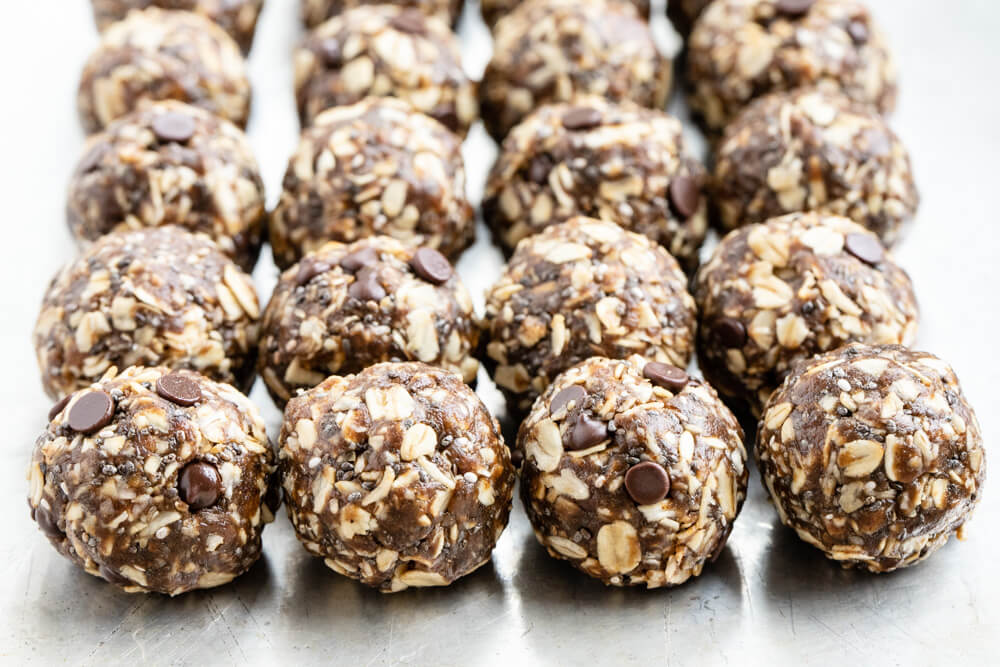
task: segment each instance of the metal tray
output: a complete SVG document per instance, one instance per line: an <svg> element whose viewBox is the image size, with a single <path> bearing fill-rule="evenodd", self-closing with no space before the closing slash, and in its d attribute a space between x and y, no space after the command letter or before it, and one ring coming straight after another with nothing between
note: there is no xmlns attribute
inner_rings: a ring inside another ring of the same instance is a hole
<svg viewBox="0 0 1000 667"><path fill-rule="evenodd" d="M0 663L269 664L533 664L937 664L959 659L971 664L998 663L1000 619L1000 579L996 567L1000 492L988 489L964 543L953 542L923 565L893 574L877 576L842 570L781 526L753 474L750 495L723 556L700 577L676 589L651 591L608 589L547 556L534 540L519 501L490 564L447 589L416 590L386 597L339 576L301 550L283 513L264 535L265 557L246 575L226 587L175 598L123 594L76 569L56 554L28 518L24 472L49 404L39 385L29 336L46 281L75 251L63 221L64 185L82 143L73 105L79 68L97 40L86 0L3 3L0 33L4 102L0 108L0 164L6 237L0 252L4 323L0 330L6 379L0 387L5 429L0 497ZM996 190L997 123L1000 3L971 0L869 0L897 51L903 76L901 105L891 121L911 150L923 196L922 208L896 255L913 276L925 315L918 345L952 362L980 416L988 443L995 437L1000 360L993 347L1000 325L995 264L1000 248L992 197ZM249 63L256 95L250 131L273 202L298 132L291 91L291 52L298 35L297 0L268 0ZM482 228L479 241L458 266L477 299L498 274L501 259ZM469 71L478 75L490 55L489 36L471 2L460 27ZM465 146L471 196L477 201L496 146L476 127ZM252 395L276 434L280 416L259 384ZM254 274L264 299L277 273L266 256ZM490 407L502 412L499 394L486 378L478 389ZM661 16L654 25L667 50L676 49L676 39ZM675 94L671 109L686 117L682 101Z"/></svg>

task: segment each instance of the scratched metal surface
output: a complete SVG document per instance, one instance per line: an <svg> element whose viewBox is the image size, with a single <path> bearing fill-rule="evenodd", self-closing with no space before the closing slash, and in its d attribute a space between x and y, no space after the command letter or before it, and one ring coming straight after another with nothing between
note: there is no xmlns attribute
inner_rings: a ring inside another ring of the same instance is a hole
<svg viewBox="0 0 1000 667"><path fill-rule="evenodd" d="M450 588L381 596L336 575L300 549L284 516L265 531L265 559L232 585L175 599L121 594L58 557L28 519L24 475L31 447L49 405L39 386L29 335L47 278L74 253L62 219L63 187L82 140L73 108L77 72L96 40L85 0L3 2L0 41L4 99L0 107L0 168L6 241L0 249L3 369L0 400L5 425L0 476L0 662L44 664L175 663L416 664L490 664L514 660L522 664L817 664L851 662L918 665L962 658L972 664L996 663L1000 626L1000 580L995 563L1000 544L1000 490L988 488L966 543L951 543L924 565L891 575L873 576L840 570L780 526L754 475L749 499L722 558L698 579L672 591L608 590L547 557L534 541L519 503L490 565ZM898 52L904 77L901 104L892 122L912 150L924 198L919 218L897 254L913 276L925 315L919 345L953 362L981 418L992 458L996 458L998 361L994 332L1000 329L993 265L1000 251L993 206L998 141L995 34L1000 33L1000 2L969 0L870 0ZM296 0L268 0L250 63L256 102L250 130L273 200L297 132L291 93L291 48L297 36ZM500 257L483 235L458 268L478 298L499 271ZM466 144L471 193L477 200L496 149L478 127ZM473 5L461 24L469 71L479 73L489 55L489 40ZM259 384L253 396L276 433L279 416ZM254 275L265 298L275 280L274 266L265 260ZM490 407L499 408L499 396L487 379L479 388ZM664 21L655 25L667 49L676 45Z"/></svg>

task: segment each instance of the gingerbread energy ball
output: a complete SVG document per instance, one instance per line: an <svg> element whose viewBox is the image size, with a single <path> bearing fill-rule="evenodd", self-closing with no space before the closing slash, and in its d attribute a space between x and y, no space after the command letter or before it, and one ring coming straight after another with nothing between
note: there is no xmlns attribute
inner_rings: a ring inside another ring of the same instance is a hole
<svg viewBox="0 0 1000 667"><path fill-rule="evenodd" d="M702 371L721 393L747 400L755 414L797 361L855 341L873 344L909 344L915 339L919 312L910 279L885 250L875 235L845 218L814 213L792 214L734 231L723 239L710 261L700 269L693 292L699 307L699 360Z"/></svg>
<svg viewBox="0 0 1000 667"><path fill-rule="evenodd" d="M45 390L55 399L97 382L112 366L121 369L134 365L156 365L195 370L213 379L248 390L253 381L258 333L259 305L251 278L225 257L207 237L190 234L174 226L106 235L91 246L82 256L62 269L48 286L34 331L33 340Z"/></svg>
<svg viewBox="0 0 1000 667"><path fill-rule="evenodd" d="M525 0L480 0L480 7L484 20L490 28L494 27L499 20L522 4ZM640 14L647 19L650 17L650 0L629 0L633 3Z"/></svg>
<svg viewBox="0 0 1000 667"><path fill-rule="evenodd" d="M812 86L841 91L856 101L886 113L894 108L896 93L896 70L894 60L881 31L874 23L864 3L854 0L718 0L710 4L700 16L688 41L687 65L691 107L711 132L718 132L754 98L769 92Z"/></svg>
<svg viewBox="0 0 1000 667"><path fill-rule="evenodd" d="M307 27L314 28L327 20L343 13L348 9L363 5L382 4L391 4L403 7L409 7L435 17L448 25L454 26L458 21L462 8L463 0L389 0L385 2L381 0L301 0L303 20Z"/></svg>
<svg viewBox="0 0 1000 667"><path fill-rule="evenodd" d="M950 366L935 356L901 347L852 344L799 364L769 400L759 430L756 450L762 479L783 523L831 559L874 572L887 572L919 562L943 546L953 533L959 536L977 503L985 480L985 451L979 424Z"/></svg>
<svg viewBox="0 0 1000 667"><path fill-rule="evenodd" d="M712 0L668 0L667 5L667 15L674 28L684 40L688 38L694 26L695 22Z"/></svg>
<svg viewBox="0 0 1000 667"><path fill-rule="evenodd" d="M413 248L388 237L372 237L347 246L332 242L282 274L264 314L258 364L261 375L274 399L282 405L299 390L315 386L331 374L349 375L380 361L415 360L436 365L460 375L467 382L473 382L479 367L474 355L481 331L470 296L447 260L432 248Z"/></svg>
<svg viewBox="0 0 1000 667"><path fill-rule="evenodd" d="M283 194L271 218L270 239L276 264L284 268L331 240L347 242L378 234L391 236L410 244L433 247L455 258L475 239L475 216L465 192L465 173L460 140L437 121L414 110L402 101L386 98L369 98L354 105L330 109L320 115L304 132L285 173Z"/></svg>
<svg viewBox="0 0 1000 667"><path fill-rule="evenodd" d="M246 125L250 106L251 90L243 58L236 43L219 27L204 16L187 11L167 11L152 7L144 10L132 12L124 20L110 26L103 34L98 48L89 58L82 73L77 96L78 109L84 129L91 133L101 130L112 121L152 101L172 99L195 105L242 127Z"/></svg>
<svg viewBox="0 0 1000 667"><path fill-rule="evenodd" d="M877 113L840 95L808 90L773 94L751 103L728 127L717 149L712 191L721 226L727 230L794 211L811 210L848 217L876 233L889 246L898 238L901 227L915 214L919 199L906 149Z"/></svg>
<svg viewBox="0 0 1000 667"><path fill-rule="evenodd" d="M303 125L308 125L323 111L331 107L353 104L368 96L395 97L405 100L416 109L434 118L463 137L478 115L475 86L462 69L459 41L446 24L415 9L390 5L366 5L346 11L319 26L306 37L295 55L295 89L300 118Z"/></svg>
<svg viewBox="0 0 1000 667"><path fill-rule="evenodd" d="M473 391L455 374L420 363L382 363L348 377L334 376L288 403L280 435L280 467L288 514L304 547L337 572L389 593L407 588L447 585L486 563L509 518L515 475L498 424Z"/></svg>
<svg viewBox="0 0 1000 667"><path fill-rule="evenodd" d="M669 252L644 236L625 231L613 223L580 217L551 227L520 242L501 277L487 293L486 312L490 337L486 352L494 371L493 377L507 398L508 406L515 415L524 414L558 374L592 355L624 359L636 354L685 368L693 350L695 330L695 305L686 288L687 278Z"/></svg>
<svg viewBox="0 0 1000 667"><path fill-rule="evenodd" d="M250 144L243 132L234 125L198 108L177 101L159 101L112 122L105 130L90 137L71 178L66 211L69 226L76 239L89 243L112 231L176 224L212 237L223 251L249 272L257 261L266 214L264 186Z"/></svg>
<svg viewBox="0 0 1000 667"><path fill-rule="evenodd" d="M631 231L641 233L663 245L689 271L697 265L697 252L707 232L706 206L701 191L706 179L704 168L685 146L680 122L664 112L589 97L576 99L573 103L543 106L512 130L503 143L499 157L490 174L483 201L483 215L506 250L512 249L520 239L579 214L612 221Z"/></svg>
<svg viewBox="0 0 1000 667"><path fill-rule="evenodd" d="M638 14L632 4L623 0L527 0L498 22L495 29L493 58L486 68L479 92L484 123L489 132L498 142L534 109L546 103L569 101L576 95L587 94L602 96L614 101L628 100L643 106L660 109L664 106L671 79L671 63L658 51L649 27Z"/></svg>
<svg viewBox="0 0 1000 667"><path fill-rule="evenodd" d="M125 18L129 12L154 6L166 9L186 10L200 14L216 23L234 39L244 53L248 52L252 44L258 17L262 8L263 0L91 0L96 21L100 30L105 30L112 24Z"/></svg>
<svg viewBox="0 0 1000 667"><path fill-rule="evenodd" d="M173 371L160 367L131 367L116 377L113 373L52 407L48 426L36 442L28 474L31 516L55 548L63 555L88 572L130 592L153 592L171 595L225 584L251 567L261 554L261 532L277 510L274 458L262 420L253 404L234 388L188 371Z"/></svg>
<svg viewBox="0 0 1000 667"><path fill-rule="evenodd" d="M746 495L748 476L742 428L708 384L690 378L680 368L635 357L631 362L593 357L560 375L541 397L519 429L518 446L525 455L522 471L521 496L538 540L554 558L566 560L587 574L614 586L644 585L649 588L676 585L700 574L705 563L715 559L723 549Z"/></svg>

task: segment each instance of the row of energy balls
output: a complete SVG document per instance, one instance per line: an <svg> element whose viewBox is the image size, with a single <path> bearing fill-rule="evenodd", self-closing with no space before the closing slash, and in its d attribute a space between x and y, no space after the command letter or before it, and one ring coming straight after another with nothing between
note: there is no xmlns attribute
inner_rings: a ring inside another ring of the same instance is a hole
<svg viewBox="0 0 1000 667"><path fill-rule="evenodd" d="M305 128L269 230L276 261L286 269L262 319L249 278L217 249L252 268L264 215L259 176L242 134L228 123L173 101L143 105L92 139L71 186L70 220L90 218L94 237L120 226L139 230L104 236L53 282L40 317L35 340L48 391L62 401L40 441L31 470L33 515L64 554L126 589L176 593L229 580L257 559L260 529L278 506L273 457L254 407L224 382L248 388L255 363L276 402L286 405L279 464L288 511L305 546L336 570L386 590L448 583L485 562L508 517L514 474L495 421L464 383L474 380L480 348L521 427L517 447L525 507L547 550L608 583L658 586L682 583L722 550L747 491L746 453L739 424L710 387L683 372L696 345L705 375L725 394L746 400L763 417L757 453L765 483L785 523L834 558L881 572L922 559L960 527L975 504L984 472L980 431L950 369L932 356L880 345L913 341L917 312L909 280L868 227L889 242L917 205L906 152L861 93L895 89L889 55L863 7L848 1L717 0L697 22L686 55L709 130L715 110L763 96L733 118L719 144L712 178L684 149L678 122L661 112L668 69L632 6L613 1L528 0L496 25L497 50L479 91L485 121L498 138L511 126L482 206L499 242L514 255L489 295L483 323L448 261L471 242L472 224L457 138L412 106L461 133L476 116L470 84L441 51L455 39L441 22L392 6L361 7L338 14L308 35L297 57L297 90ZM115 27L150 60L173 22L196 21L192 14L137 12ZM697 276L692 300L686 280L706 230L709 204L723 229L803 210L731 233ZM130 106L144 94L125 70L80 91ZM165 226L172 222L209 233L220 246ZM698 46L718 67L695 78Z"/></svg>

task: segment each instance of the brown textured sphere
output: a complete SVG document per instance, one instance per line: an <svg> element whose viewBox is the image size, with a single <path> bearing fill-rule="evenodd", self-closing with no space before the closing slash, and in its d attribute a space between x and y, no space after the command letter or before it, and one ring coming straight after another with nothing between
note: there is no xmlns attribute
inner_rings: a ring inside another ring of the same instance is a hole
<svg viewBox="0 0 1000 667"><path fill-rule="evenodd" d="M943 546L954 533L959 536L980 498L986 470L985 451L979 424L950 366L935 356L901 347L852 344L799 363L768 402L759 429L756 452L762 479L783 523L834 561L876 572L887 572L919 562Z"/></svg>

